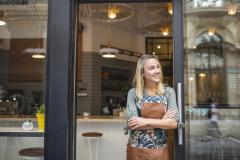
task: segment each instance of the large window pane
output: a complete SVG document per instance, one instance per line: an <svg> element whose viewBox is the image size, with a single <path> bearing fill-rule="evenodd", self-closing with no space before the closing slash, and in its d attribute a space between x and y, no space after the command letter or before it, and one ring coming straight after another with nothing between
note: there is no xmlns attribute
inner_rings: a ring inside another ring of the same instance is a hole
<svg viewBox="0 0 240 160"><path fill-rule="evenodd" d="M4 1L0 3L0 151L1 149L0 158L2 160L19 159L19 151L22 149L36 147L43 147L43 132L37 122L36 113L40 106L44 107L45 65L46 48L47 26L47 0L41 0L29 1L21 0L16 0L12 1ZM24 130L31 130L27 132Z"/></svg>
<svg viewBox="0 0 240 160"><path fill-rule="evenodd" d="M239 152L240 128L240 99L239 95L240 87L240 58L239 35L240 31L239 14L237 9L239 6L239 1L228 1L218 0L214 1L196 0L184 1L185 6L184 10L185 14L185 35L186 39L185 44L185 60L184 64L185 84L185 95L186 133L187 137L186 148L187 158L192 160L209 159L222 159L227 160L240 158Z"/></svg>

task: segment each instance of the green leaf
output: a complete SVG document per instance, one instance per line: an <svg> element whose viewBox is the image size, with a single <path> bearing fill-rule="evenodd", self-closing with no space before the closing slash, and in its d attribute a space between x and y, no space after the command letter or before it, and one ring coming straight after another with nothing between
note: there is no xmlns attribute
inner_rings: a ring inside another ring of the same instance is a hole
<svg viewBox="0 0 240 160"><path fill-rule="evenodd" d="M46 113L45 112L45 104L41 104L37 109L37 113L42 114Z"/></svg>

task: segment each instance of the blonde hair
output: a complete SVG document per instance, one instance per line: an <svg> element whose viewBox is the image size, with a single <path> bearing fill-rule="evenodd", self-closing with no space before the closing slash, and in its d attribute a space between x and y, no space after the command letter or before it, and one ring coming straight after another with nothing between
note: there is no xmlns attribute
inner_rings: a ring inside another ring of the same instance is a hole
<svg viewBox="0 0 240 160"><path fill-rule="evenodd" d="M157 84L157 94L162 95L164 94L164 90L163 79L162 69L161 65L157 56L153 55L149 55L145 54L138 60L135 75L133 81L133 86L135 86L136 90L136 96L140 101L143 97L144 87L144 82L143 75L142 75L144 71L144 66L147 60L150 59L154 58L155 59L159 62L160 66L160 80Z"/></svg>

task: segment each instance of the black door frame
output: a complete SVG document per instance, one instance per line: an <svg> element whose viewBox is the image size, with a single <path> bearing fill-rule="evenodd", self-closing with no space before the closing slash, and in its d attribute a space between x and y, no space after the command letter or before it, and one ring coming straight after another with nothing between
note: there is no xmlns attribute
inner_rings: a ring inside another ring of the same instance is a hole
<svg viewBox="0 0 240 160"><path fill-rule="evenodd" d="M78 4L77 0L48 0L48 17L47 40L46 72L46 101L45 99L46 107L46 123L44 143L44 160L74 160L75 158L76 121L75 104L75 100L76 58L76 44L77 14Z"/></svg>
<svg viewBox="0 0 240 160"><path fill-rule="evenodd" d="M138 2L169 2L170 0L49 0L48 5L48 29L47 38L46 77L46 124L44 144L45 155L44 156L45 160L75 160L75 155L76 127L75 97L76 69L76 39L77 19L78 3L116 3L123 2L121 3ZM176 84L180 82L183 84L183 44L182 13L182 0L172 0L174 13L173 16L173 37L174 55L173 59L174 63L174 85L176 90ZM185 160L185 145L181 146L175 143L175 156L177 160ZM182 99L182 105L184 104L183 97ZM177 135L176 138L175 142L177 142Z"/></svg>
<svg viewBox="0 0 240 160"><path fill-rule="evenodd" d="M184 41L183 32L183 7L182 2L184 0L173 0L173 50L173 71L174 79L173 81L175 90L177 90L177 85L178 83L182 84L182 86L181 95L184 95L184 52L183 45ZM185 160L185 131L186 130L182 129L182 142L184 142L180 145L176 142L178 142L178 132L176 129L175 134L175 160ZM185 123L185 116L184 107L181 107L182 111L180 113L183 115L179 115L182 117L182 123ZM184 101L184 96L181 96L181 102L180 100L181 106L184 106L185 102Z"/></svg>

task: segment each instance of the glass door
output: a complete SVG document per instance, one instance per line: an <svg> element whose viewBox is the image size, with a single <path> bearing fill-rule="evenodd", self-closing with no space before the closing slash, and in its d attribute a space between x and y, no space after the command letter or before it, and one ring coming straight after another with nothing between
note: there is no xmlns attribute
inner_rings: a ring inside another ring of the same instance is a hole
<svg viewBox="0 0 240 160"><path fill-rule="evenodd" d="M122 3L101 3L95 3L96 1L83 1L79 2L79 10L78 14L79 24L78 34L77 65L77 96L76 98L77 104L76 145L76 160L92 158L96 156L100 159L107 159L124 160L126 157L126 148L128 137L122 133L126 123L126 119L124 116L124 112L126 105L126 98L128 90L132 87L131 84L134 74L137 60L143 54L154 54L158 56L163 68L164 76L164 83L174 88L173 61L173 31L172 25L173 19L173 3L178 1L161 2L156 0L155 2L134 1L117 1ZM181 157L182 152L178 151L177 157L173 146L177 146L174 134L174 129L169 132L169 148L171 160ZM111 51L117 50L117 53L107 54L101 51L105 48L111 49ZM94 138L88 138L92 135L97 136ZM181 22L181 20L173 24ZM177 4L178 8L181 5ZM174 16L178 15L177 12Z"/></svg>
<svg viewBox="0 0 240 160"><path fill-rule="evenodd" d="M240 53L239 36L240 32L239 13L239 1L231 1L215 0L216 1L191 0L193 1L183 0L184 8L183 7L185 21L184 26L184 35L185 39L184 44L185 48L184 55L184 85L185 117L186 121L185 123L186 143L185 147L187 160L199 160L203 159L220 160L235 160L240 158L239 149L240 151L240 98Z"/></svg>

